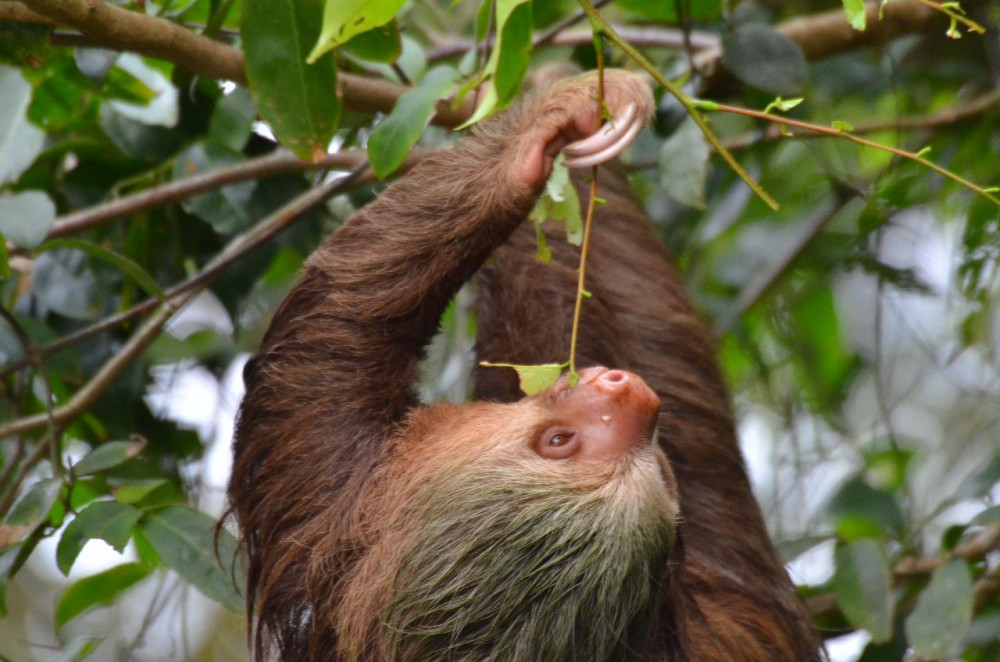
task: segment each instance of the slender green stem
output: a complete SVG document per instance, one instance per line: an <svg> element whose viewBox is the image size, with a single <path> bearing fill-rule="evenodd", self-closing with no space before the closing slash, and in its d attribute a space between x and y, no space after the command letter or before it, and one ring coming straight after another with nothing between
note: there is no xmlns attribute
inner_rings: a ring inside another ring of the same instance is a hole
<svg viewBox="0 0 1000 662"><path fill-rule="evenodd" d="M676 85L667 78L637 50L624 40L593 6L589 0L577 0L598 31L614 43L634 61L652 76L656 82L677 98L701 130L714 149L742 180L772 209L778 210L779 205L746 171L735 159L709 127L707 119L699 111L692 98L688 96Z"/></svg>
<svg viewBox="0 0 1000 662"><path fill-rule="evenodd" d="M954 28L956 22L959 22L966 26L970 32L981 34L985 34L985 28L979 24L965 16L964 10L955 2L938 3L933 0L916 0L919 2L948 16L952 21L952 28L949 29L949 36L953 36L951 32ZM956 32L954 38L958 38L961 34Z"/></svg>
<svg viewBox="0 0 1000 662"><path fill-rule="evenodd" d="M597 182L598 178L598 169L596 165L591 169L590 186L590 192L582 239L578 272L578 282L571 331L569 365L570 380L575 383L578 377L576 366L576 358L579 332L583 301L586 296L586 266L594 214L598 198ZM603 44L600 31L595 27L594 43L598 68L598 80L597 111L600 118L604 108L604 69Z"/></svg>
<svg viewBox="0 0 1000 662"><path fill-rule="evenodd" d="M1000 199L992 192L931 161L916 153L885 145L863 138L833 127L827 127L767 113L713 102L709 102L701 107L708 109L731 113L768 121L783 125L830 136L843 138L860 145L884 151L903 158L917 162L971 190L981 196L1000 206Z"/></svg>

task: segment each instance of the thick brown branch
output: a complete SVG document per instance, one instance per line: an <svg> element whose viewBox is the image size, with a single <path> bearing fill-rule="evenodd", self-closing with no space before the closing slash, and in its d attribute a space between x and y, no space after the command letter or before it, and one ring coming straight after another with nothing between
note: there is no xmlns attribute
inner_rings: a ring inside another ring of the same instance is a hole
<svg viewBox="0 0 1000 662"><path fill-rule="evenodd" d="M28 23L52 26L56 26L56 22L47 17L33 11L20 2L11 2L4 0L0 0L0 22L7 22Z"/></svg>
<svg viewBox="0 0 1000 662"><path fill-rule="evenodd" d="M243 53L234 47L200 36L173 22L120 8L100 0L25 0L27 9L60 25L74 28L105 48L135 52L173 62L199 75L246 84ZM340 93L346 106L361 112L390 112L397 98L409 88L391 82L342 73L339 77ZM452 109L449 103L440 102L434 123L451 127L461 124L472 112L470 97L459 109Z"/></svg>
<svg viewBox="0 0 1000 662"><path fill-rule="evenodd" d="M883 18L879 18L879 3L867 2L867 27L865 31L855 30L848 22L843 9L839 8L818 14L794 18L776 25L775 29L799 45L808 61L812 61L864 47L882 44L904 35L925 32L935 27L947 27L947 17L916 0L900 0L883 5ZM700 52L694 59L694 67L705 76L700 94L710 97L725 82L726 76L721 63L722 51L721 47Z"/></svg>

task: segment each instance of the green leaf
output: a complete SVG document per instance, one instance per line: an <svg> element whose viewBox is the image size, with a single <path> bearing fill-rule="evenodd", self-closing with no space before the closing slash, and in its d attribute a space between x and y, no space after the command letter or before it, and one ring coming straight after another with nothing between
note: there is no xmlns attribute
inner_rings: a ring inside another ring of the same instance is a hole
<svg viewBox="0 0 1000 662"><path fill-rule="evenodd" d="M0 195L0 230L6 238L21 248L33 248L39 245L47 235L56 216L55 206L47 194L41 191L31 190L7 195Z"/></svg>
<svg viewBox="0 0 1000 662"><path fill-rule="evenodd" d="M839 131L846 132L850 132L854 130L854 126L845 121L837 120L832 121L832 127Z"/></svg>
<svg viewBox="0 0 1000 662"><path fill-rule="evenodd" d="M37 481L17 502L4 520L6 524L18 526L35 526L47 516L58 498L63 485L61 480L54 478L48 478Z"/></svg>
<svg viewBox="0 0 1000 662"><path fill-rule="evenodd" d="M159 489L170 484L168 480L160 478L161 479L141 479L131 480L123 484L114 491L115 498L120 502L130 504L134 504L142 500L149 495Z"/></svg>
<svg viewBox="0 0 1000 662"><path fill-rule="evenodd" d="M119 270L145 291L148 295L157 299L163 299L163 288L140 266L123 255L110 251L102 246L77 239L51 239L38 248L39 252L49 251L55 248L65 248L82 251L91 257L106 262Z"/></svg>
<svg viewBox="0 0 1000 662"><path fill-rule="evenodd" d="M57 629L61 629L68 622L90 608L99 605L109 605L123 592L149 575L152 570L151 566L140 563L127 563L82 579L71 585L59 600L55 612L55 621Z"/></svg>
<svg viewBox="0 0 1000 662"><path fill-rule="evenodd" d="M43 60L49 48L49 38L53 29L49 26L11 21L0 21L0 63L18 66L26 65L31 66L38 66Z"/></svg>
<svg viewBox="0 0 1000 662"><path fill-rule="evenodd" d="M128 103L140 105L146 105L159 95L141 80L121 67L114 66L107 71L104 92L107 97Z"/></svg>
<svg viewBox="0 0 1000 662"><path fill-rule="evenodd" d="M893 623L893 598L891 588L891 577L888 562L882 544L873 540L860 540L841 546L836 550L835 559L836 567L833 581L836 600L849 622L858 627L867 629L875 643L887 642L892 635Z"/></svg>
<svg viewBox="0 0 1000 662"><path fill-rule="evenodd" d="M322 30L312 50L309 54L307 61L312 64L323 54L351 40L354 36L387 23L394 18L405 3L405 0L326 0L322 18Z"/></svg>
<svg viewBox="0 0 1000 662"><path fill-rule="evenodd" d="M905 620L905 631L909 642L922 657L929 659L941 659L947 657L951 649L958 645L968 630L972 617L974 597L973 585L966 562L960 559L955 559L935 570L929 583L920 596L916 608Z"/></svg>
<svg viewBox="0 0 1000 662"><path fill-rule="evenodd" d="M517 364L493 363L484 361L479 364L486 367L504 367L514 369L518 375L520 388L525 395L531 396L543 391L553 384L560 376L567 364L515 365Z"/></svg>
<svg viewBox="0 0 1000 662"><path fill-rule="evenodd" d="M970 479L965 482L961 489L959 494L963 498L969 499L982 497L990 491L996 485L1000 482L1000 454L993 456L985 466Z"/></svg>
<svg viewBox="0 0 1000 662"><path fill-rule="evenodd" d="M142 439L130 442L122 441L114 441L106 442L91 451L72 467L75 476L84 476L94 474L119 465L137 456L146 446L146 441Z"/></svg>
<svg viewBox="0 0 1000 662"><path fill-rule="evenodd" d="M848 21L855 30L862 31L866 30L866 7L865 0L843 0L843 5Z"/></svg>
<svg viewBox="0 0 1000 662"><path fill-rule="evenodd" d="M977 514L970 522L970 526L984 526L996 523L1000 523L1000 505L996 505L988 508Z"/></svg>
<svg viewBox="0 0 1000 662"><path fill-rule="evenodd" d="M786 112L798 106L804 101L804 97L799 97L788 99L784 99L780 96L779 96L766 106L763 112L768 113L775 109L784 112Z"/></svg>
<svg viewBox="0 0 1000 662"><path fill-rule="evenodd" d="M727 69L743 82L750 86L768 93L784 95L796 95L806 86L809 72L808 64L800 47L792 40L766 25L758 23L748 23L737 28L723 39L723 62Z"/></svg>
<svg viewBox="0 0 1000 662"><path fill-rule="evenodd" d="M56 552L57 565L64 575L68 574L74 562L83 548L89 540L96 538L102 539L121 553L132 534L133 527L142 515L141 511L131 506L114 501L97 501L90 504L78 513L76 517L67 525L62 534Z"/></svg>
<svg viewBox="0 0 1000 662"><path fill-rule="evenodd" d="M342 47L342 52L349 55L368 62L385 63L393 63L399 58L402 52L402 42L396 21L394 20L386 24L358 34Z"/></svg>
<svg viewBox="0 0 1000 662"><path fill-rule="evenodd" d="M216 103L209 121L208 134L210 142L225 146L234 152L238 152L243 149L250 136L253 123L257 117L257 111L250 93L246 88L238 87L222 98Z"/></svg>
<svg viewBox="0 0 1000 662"><path fill-rule="evenodd" d="M336 69L332 54L316 59L314 64L306 64L305 55L318 38L322 9L320 0L248 0L244 5L241 33L246 60L247 78L258 112L270 125L275 135L283 145L303 159L310 159L324 154L339 124L342 106L336 91Z"/></svg>
<svg viewBox="0 0 1000 662"><path fill-rule="evenodd" d="M704 135L693 119L687 118L663 144L660 150L661 185L669 196L682 204L699 209L706 209L705 187L708 169L709 145Z"/></svg>
<svg viewBox="0 0 1000 662"><path fill-rule="evenodd" d="M497 38L485 67L481 73L482 79L486 81L486 87L478 106L472 117L459 128L470 126L490 115L495 109L509 103L516 93L525 74L530 60L532 29L531 5L529 0L496 0Z"/></svg>
<svg viewBox="0 0 1000 662"><path fill-rule="evenodd" d="M582 243L583 233L583 217L578 193L570 178L569 170L562 165L564 158L561 153L555 161L551 175L547 183L543 194L529 216L536 228L536 236L541 236L542 240L539 244L539 255L543 261L549 261L545 256L551 256L545 243L542 225L546 220L564 224L567 241L578 246Z"/></svg>
<svg viewBox="0 0 1000 662"><path fill-rule="evenodd" d="M165 565L176 571L203 594L235 612L243 611L243 600L230 572L230 567L236 554L237 547L235 539L224 530L220 533L218 546L219 556L224 566L220 565L215 553L215 521L203 513L180 507L168 507L148 515L140 525L142 531Z"/></svg>
<svg viewBox="0 0 1000 662"><path fill-rule="evenodd" d="M24 79L18 69L0 65L0 184L17 180L24 171L30 166L41 151L46 135L28 121L27 110L32 98L32 88Z"/></svg>
<svg viewBox="0 0 1000 662"><path fill-rule="evenodd" d="M783 562L789 563L818 545L831 539L831 535L816 535L797 539L779 542L777 545L778 550Z"/></svg>
<svg viewBox="0 0 1000 662"><path fill-rule="evenodd" d="M905 527L905 520L896 499L891 493L873 488L860 478L854 478L845 483L831 499L828 509L835 522L838 534L848 540L866 537L879 538L887 535L897 538L901 537Z"/></svg>
<svg viewBox="0 0 1000 662"><path fill-rule="evenodd" d="M102 290L90 265L88 256L81 251L71 250L45 250L35 260L30 281L31 292L44 307L74 319L91 320L100 315Z"/></svg>
<svg viewBox="0 0 1000 662"><path fill-rule="evenodd" d="M181 203L184 210L199 217L219 233L225 235L233 234L246 228L252 222L248 210L256 185L255 181L246 181L232 184L189 198ZM208 141L197 141L176 156L173 172L174 179L192 176L243 162L245 158L242 154L221 144Z"/></svg>
<svg viewBox="0 0 1000 662"><path fill-rule="evenodd" d="M417 88L412 89L400 96L389 116L373 130L368 143L368 154L373 170L378 177L384 179L401 165L433 115L436 104L440 99L456 89L459 73L451 67L441 66L431 70Z"/></svg>

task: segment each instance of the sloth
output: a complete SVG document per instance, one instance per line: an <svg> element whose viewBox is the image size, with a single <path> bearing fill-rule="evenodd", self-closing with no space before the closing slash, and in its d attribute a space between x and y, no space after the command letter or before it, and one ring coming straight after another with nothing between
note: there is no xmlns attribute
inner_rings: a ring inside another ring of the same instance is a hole
<svg viewBox="0 0 1000 662"><path fill-rule="evenodd" d="M257 355L248 364L234 447L234 469L228 493L248 560L247 603L255 659L308 660L616 661L620 660L798 662L819 659L814 634L767 533L749 484L709 333L680 286L678 275L614 159L649 121L654 105L646 82L623 70L606 70L600 105L596 72L557 81L480 126L449 149L430 156L348 220L308 260L298 283L277 311ZM526 364L560 362L568 352L579 250L552 236L550 263L537 262L534 229L525 223L562 151L565 165L587 176L597 164L599 195L578 348L583 364L592 366L532 397L522 397L512 371L478 368L473 403L420 405L412 389L424 351L449 300L472 277L477 282L477 353L480 359Z"/></svg>

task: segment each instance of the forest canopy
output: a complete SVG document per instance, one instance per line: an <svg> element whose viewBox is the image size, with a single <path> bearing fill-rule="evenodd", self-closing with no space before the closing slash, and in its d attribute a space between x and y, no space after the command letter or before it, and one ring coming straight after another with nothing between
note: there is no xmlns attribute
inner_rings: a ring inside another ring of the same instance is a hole
<svg viewBox="0 0 1000 662"><path fill-rule="evenodd" d="M661 239L678 261L688 290L720 338L720 359L732 392L748 462L766 518L834 660L1000 660L1000 124L1000 5L984 0L863 2L859 0L602 0L243 0L0 0L0 659L144 658L167 648L183 659L245 658L235 539L218 521L238 374L305 259L325 237L394 178L560 70L613 66L646 73L656 92L657 118L622 159ZM462 293L444 316L421 381L425 400L466 398L476 322ZM580 201L569 197L558 167L536 214L562 219L569 234L579 233ZM191 383L213 395L206 402L177 404ZM525 371L536 387L560 372L546 367Z"/></svg>

